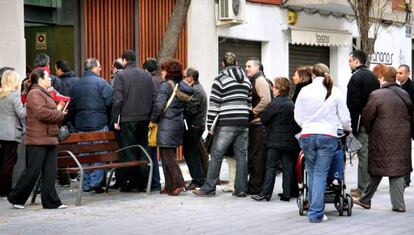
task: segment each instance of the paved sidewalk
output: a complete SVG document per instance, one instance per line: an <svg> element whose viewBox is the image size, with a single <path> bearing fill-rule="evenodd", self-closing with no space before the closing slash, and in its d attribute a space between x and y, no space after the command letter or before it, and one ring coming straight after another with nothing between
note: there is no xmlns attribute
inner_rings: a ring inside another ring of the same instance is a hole
<svg viewBox="0 0 414 235"><path fill-rule="evenodd" d="M143 193L127 193L111 192L107 195L84 194L82 207L75 207L75 199L76 189L59 187L59 193L69 208L65 210L43 210L40 204L34 205L29 205L23 210L12 209L10 204L4 199L0 199L0 235L49 234L219 234L334 234L411 234L414 230L414 186L407 188L405 195L407 213L400 213L392 212L388 189L388 179L384 178L373 199L371 210L366 210L354 205L352 217L344 216L340 217L332 204L326 204L326 213L329 218L328 223L310 224L305 216L299 216L296 201L284 202L278 200L277 193L281 191L281 175L276 180L275 194L270 202L256 202L249 198L233 198L230 193L223 193L219 185L216 196L209 198L195 196L190 192L186 192L176 197L161 195L155 192L148 196ZM346 172L348 189L356 185L357 171L357 161L353 166L347 165ZM221 179L227 180L227 165L223 164ZM181 164L187 180L189 176L186 166Z"/></svg>

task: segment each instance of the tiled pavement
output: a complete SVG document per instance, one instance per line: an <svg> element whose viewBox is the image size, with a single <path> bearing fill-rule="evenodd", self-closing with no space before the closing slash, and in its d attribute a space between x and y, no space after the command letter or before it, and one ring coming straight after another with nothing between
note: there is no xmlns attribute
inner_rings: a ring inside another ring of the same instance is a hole
<svg viewBox="0 0 414 235"><path fill-rule="evenodd" d="M414 186L407 188L405 195L407 213L392 213L388 190L388 181L385 177L372 201L372 207L369 211L355 205L352 217L344 216L340 217L332 204L326 204L326 213L330 220L326 223L310 224L305 216L299 216L296 201L283 202L275 195L270 202L256 202L249 198L233 198L230 193L221 193L221 186L218 187L217 195L211 198L197 197L190 192L186 192L177 197L166 196L156 193L146 197L144 193L127 193L111 192L107 195L84 194L83 205L79 207L74 206L76 189L72 188L59 188L60 195L69 208L65 210L42 210L40 204L27 206L25 210L12 209L6 199L0 199L0 235L19 234L150 234L320 234L414 234ZM347 165L346 172L348 187L355 185L357 172L356 160L354 166ZM281 191L281 178L279 175L276 181L275 194ZM222 179L227 179L226 164L223 164ZM187 179L189 177L185 164L181 165Z"/></svg>

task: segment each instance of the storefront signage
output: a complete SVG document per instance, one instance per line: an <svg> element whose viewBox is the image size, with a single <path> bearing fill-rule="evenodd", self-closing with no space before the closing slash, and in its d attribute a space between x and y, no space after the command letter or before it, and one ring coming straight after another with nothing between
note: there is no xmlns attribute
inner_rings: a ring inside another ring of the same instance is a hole
<svg viewBox="0 0 414 235"><path fill-rule="evenodd" d="M46 32L37 32L36 35L36 50L47 50L47 36Z"/></svg>
<svg viewBox="0 0 414 235"><path fill-rule="evenodd" d="M330 36L328 35L316 33L316 42L321 43L329 43L329 40Z"/></svg>
<svg viewBox="0 0 414 235"><path fill-rule="evenodd" d="M392 65L393 61L393 57L394 53L382 52L375 52L371 54L371 64L379 64Z"/></svg>

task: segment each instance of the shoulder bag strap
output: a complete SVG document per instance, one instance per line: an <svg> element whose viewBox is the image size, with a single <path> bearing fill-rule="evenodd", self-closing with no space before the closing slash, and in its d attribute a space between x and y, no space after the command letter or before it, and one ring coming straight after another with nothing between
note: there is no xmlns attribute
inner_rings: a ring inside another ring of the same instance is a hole
<svg viewBox="0 0 414 235"><path fill-rule="evenodd" d="M172 101L175 96L176 92L178 88L178 83L177 83L174 88L171 96L167 102L166 106L163 111L164 114L168 108L172 102Z"/></svg>

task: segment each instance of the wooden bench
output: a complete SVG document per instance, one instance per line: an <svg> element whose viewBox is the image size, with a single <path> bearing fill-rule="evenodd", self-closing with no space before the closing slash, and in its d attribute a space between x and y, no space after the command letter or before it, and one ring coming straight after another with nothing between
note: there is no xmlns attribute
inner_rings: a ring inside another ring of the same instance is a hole
<svg viewBox="0 0 414 235"><path fill-rule="evenodd" d="M96 170L110 169L109 177L107 177L106 186L106 192L108 192L109 183L110 183L115 169L128 167L145 166L145 165L150 167L147 185L146 194L148 195L151 189L152 171L153 171L151 158L147 151L140 145L135 145L126 147L120 149L114 132L92 132L90 133L76 133L72 134L65 140L58 145L58 167L60 172L67 173L79 173L80 175L78 194L76 202L77 206L81 205L82 189L85 171ZM120 154L121 152L132 148L136 148L142 151L147 158L147 160L141 160L125 162L120 162ZM102 165L93 165L93 163L102 163Z"/></svg>

